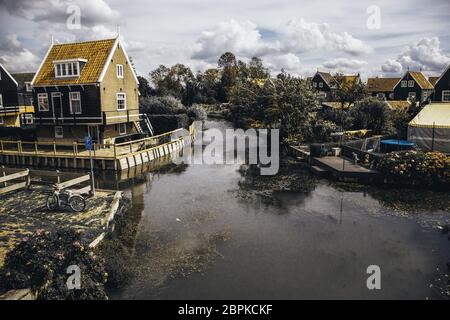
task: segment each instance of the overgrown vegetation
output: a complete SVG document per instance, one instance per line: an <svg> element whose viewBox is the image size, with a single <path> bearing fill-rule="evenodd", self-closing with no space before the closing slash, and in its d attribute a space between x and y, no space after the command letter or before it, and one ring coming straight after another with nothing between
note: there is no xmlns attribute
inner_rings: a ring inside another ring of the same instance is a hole
<svg viewBox="0 0 450 320"><path fill-rule="evenodd" d="M450 187L450 156L439 152L430 152L426 153L418 151L406 151L400 152L391 153L381 159L377 165L377 169L387 176L388 179L398 183L407 184L414 184L431 187Z"/></svg>
<svg viewBox="0 0 450 320"><path fill-rule="evenodd" d="M107 299L103 286L108 277L104 265L104 260L96 255L83 240L80 233L70 229L63 229L53 232L39 230L29 237L24 239L18 246L7 254L4 266L0 271L0 293L15 289L31 288L36 295L38 299ZM81 271L81 290L68 290L66 282L70 274L67 273L68 266L77 265Z"/></svg>

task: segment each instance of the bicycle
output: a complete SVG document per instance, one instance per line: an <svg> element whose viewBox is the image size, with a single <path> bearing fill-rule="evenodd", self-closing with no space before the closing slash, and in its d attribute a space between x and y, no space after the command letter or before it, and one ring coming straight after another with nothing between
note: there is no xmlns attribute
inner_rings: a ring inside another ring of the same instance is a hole
<svg viewBox="0 0 450 320"><path fill-rule="evenodd" d="M54 211L60 208L62 209L65 208L70 207L72 211L76 212L80 212L85 210L86 204L85 198L78 194L76 194L69 190L67 191L61 191L56 188L51 195L48 196L46 204L48 209Z"/></svg>

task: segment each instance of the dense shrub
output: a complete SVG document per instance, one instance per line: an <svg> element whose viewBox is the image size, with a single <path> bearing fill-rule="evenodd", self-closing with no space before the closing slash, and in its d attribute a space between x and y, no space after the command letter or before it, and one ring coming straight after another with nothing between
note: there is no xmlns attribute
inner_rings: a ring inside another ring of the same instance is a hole
<svg viewBox="0 0 450 320"><path fill-rule="evenodd" d="M179 114L186 113L187 111L186 107L182 104L180 100L172 96L169 95L165 96L154 96L144 97L140 99L140 105L143 112L149 114Z"/></svg>
<svg viewBox="0 0 450 320"><path fill-rule="evenodd" d="M426 153L415 151L404 151L402 152L396 152L388 154L378 162L377 169L384 173L388 178L401 183L410 184L414 183L429 186L450 186L450 156L439 152L430 152Z"/></svg>
<svg viewBox="0 0 450 320"><path fill-rule="evenodd" d="M95 255L82 240L79 233L69 229L62 229L55 232L47 232L39 230L31 236L25 239L14 249L7 254L4 267L0 271L0 293L15 289L31 288L37 295L38 299L107 299L103 284L107 281L107 274L104 268L104 261ZM68 290L66 284L68 277L67 268L72 265L77 265L81 271L81 290Z"/></svg>
<svg viewBox="0 0 450 320"><path fill-rule="evenodd" d="M370 129L379 134L388 133L392 133L393 131L391 112L387 104L383 101L378 100L377 98L370 97L364 99L357 102L350 112L351 112L353 120L353 129Z"/></svg>
<svg viewBox="0 0 450 320"><path fill-rule="evenodd" d="M329 142L333 140L332 133L337 131L337 127L335 123L331 121L323 120L320 120L316 121L312 129L313 140L316 141L325 142Z"/></svg>
<svg viewBox="0 0 450 320"><path fill-rule="evenodd" d="M194 104L189 108L188 109L188 115L190 119L199 121L203 121L207 119L207 113L203 106L199 104Z"/></svg>

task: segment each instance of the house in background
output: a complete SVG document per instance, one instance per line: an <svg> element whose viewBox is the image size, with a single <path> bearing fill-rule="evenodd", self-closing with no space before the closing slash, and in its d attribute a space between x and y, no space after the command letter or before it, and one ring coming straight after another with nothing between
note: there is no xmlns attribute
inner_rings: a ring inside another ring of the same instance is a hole
<svg viewBox="0 0 450 320"><path fill-rule="evenodd" d="M422 103L428 100L428 98L431 98L434 88L433 86L424 75L422 72L411 71L407 71L401 78L394 87L394 100L407 100L416 99L416 101Z"/></svg>
<svg viewBox="0 0 450 320"><path fill-rule="evenodd" d="M315 75L311 79L311 84L314 90L318 91L318 98L322 101L326 101L333 100L334 96L334 93L339 87L338 83L334 77L330 73L317 71Z"/></svg>
<svg viewBox="0 0 450 320"><path fill-rule="evenodd" d="M345 90L361 83L360 75L338 75L334 76L329 73L325 72L318 72L314 76L308 79L311 83L312 88L318 92L318 97L320 101L333 101L337 99L337 94L338 90L343 89Z"/></svg>
<svg viewBox="0 0 450 320"><path fill-rule="evenodd" d="M450 102L450 64L439 78L438 76L436 80L435 79L434 89L434 93L432 97L432 101L437 102Z"/></svg>
<svg viewBox="0 0 450 320"><path fill-rule="evenodd" d="M22 73L10 74L0 63L0 126L7 127L20 127L24 125L32 124L34 110L33 106L31 82L34 75L34 73Z"/></svg>
<svg viewBox="0 0 450 320"><path fill-rule="evenodd" d="M65 142L82 141L89 134L95 142L102 143L114 142L117 137L143 132L140 125L138 80L130 61L118 37L113 39L51 45L32 82L35 107L35 121L37 128L37 136L39 141L60 141Z"/></svg>
<svg viewBox="0 0 450 320"><path fill-rule="evenodd" d="M384 78L376 77L374 78L368 78L367 83L366 90L367 94L371 96L376 97L381 100L394 100L394 87L400 80L400 78Z"/></svg>

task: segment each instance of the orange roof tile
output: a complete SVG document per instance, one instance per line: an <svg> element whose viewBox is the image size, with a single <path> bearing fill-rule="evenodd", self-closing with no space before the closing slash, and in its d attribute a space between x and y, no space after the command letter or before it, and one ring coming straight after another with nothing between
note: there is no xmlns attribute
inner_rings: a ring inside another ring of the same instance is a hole
<svg viewBox="0 0 450 320"><path fill-rule="evenodd" d="M117 39L108 39L106 40L101 40L75 43L61 44L56 44L52 46L35 79L34 86L54 85L75 84L84 84L97 82L106 63L109 55ZM54 66L53 61L64 60L68 60L69 59L86 59L87 61L83 68L79 77L67 78L59 79L55 77Z"/></svg>

